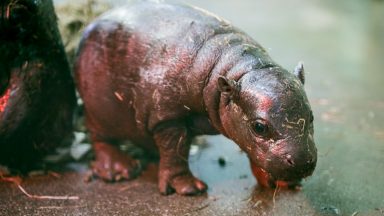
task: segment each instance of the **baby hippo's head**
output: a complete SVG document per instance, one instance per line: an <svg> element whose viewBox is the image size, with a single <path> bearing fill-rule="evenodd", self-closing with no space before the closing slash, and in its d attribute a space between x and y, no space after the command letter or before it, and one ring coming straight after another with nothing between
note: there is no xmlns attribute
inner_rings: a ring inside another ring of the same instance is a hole
<svg viewBox="0 0 384 216"><path fill-rule="evenodd" d="M252 170L260 185L267 187L284 186L294 187L299 184L302 178L311 175L315 168L317 159L317 152L313 137L313 114L304 90L304 74L303 67L300 63L293 74L277 66L254 70L245 74L237 81L231 80L221 76L218 80L218 87L221 92L220 111L221 122L227 136L233 140L247 153L251 163Z"/></svg>

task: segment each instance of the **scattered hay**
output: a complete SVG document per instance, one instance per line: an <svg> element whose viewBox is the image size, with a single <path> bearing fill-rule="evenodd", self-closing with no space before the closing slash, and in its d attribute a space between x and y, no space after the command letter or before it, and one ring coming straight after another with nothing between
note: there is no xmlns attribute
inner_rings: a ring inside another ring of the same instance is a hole
<svg viewBox="0 0 384 216"><path fill-rule="evenodd" d="M65 200L77 200L80 198L77 196L55 196L39 195L34 195L30 194L19 184L17 184L18 188L28 197L34 199L42 199Z"/></svg>
<svg viewBox="0 0 384 216"><path fill-rule="evenodd" d="M38 195L34 195L29 193L21 186L22 178L18 176L4 176L3 173L0 173L0 181L13 183L14 184L20 189L20 191L28 197L32 199L41 199L60 200L77 200L80 198L77 196L56 196Z"/></svg>

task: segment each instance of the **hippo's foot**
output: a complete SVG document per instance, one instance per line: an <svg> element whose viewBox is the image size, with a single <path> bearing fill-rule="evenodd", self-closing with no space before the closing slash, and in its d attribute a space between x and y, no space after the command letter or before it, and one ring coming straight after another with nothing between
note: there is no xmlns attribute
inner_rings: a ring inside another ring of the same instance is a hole
<svg viewBox="0 0 384 216"><path fill-rule="evenodd" d="M191 138L188 130L182 122L170 122L163 124L169 127L160 127L155 131L154 136L157 145L159 149L160 156L159 175L159 189L161 194L166 195L176 192L181 195L196 195L204 193L207 189L207 185L200 180L194 177L189 168L188 160Z"/></svg>
<svg viewBox="0 0 384 216"><path fill-rule="evenodd" d="M193 176L188 170L186 173L184 173L176 175L172 175L172 170L160 170L159 177L159 189L160 193L164 195L168 195L173 193L176 191L177 194L184 195L196 195L204 193L207 189L208 188L206 184L202 181Z"/></svg>
<svg viewBox="0 0 384 216"><path fill-rule="evenodd" d="M95 142L93 146L95 153L96 159L92 162L91 167L93 175L102 179L106 181L111 181L129 180L134 178L139 175L141 171L141 167L140 162L134 159L120 151L117 147L110 144L105 143L101 142Z"/></svg>

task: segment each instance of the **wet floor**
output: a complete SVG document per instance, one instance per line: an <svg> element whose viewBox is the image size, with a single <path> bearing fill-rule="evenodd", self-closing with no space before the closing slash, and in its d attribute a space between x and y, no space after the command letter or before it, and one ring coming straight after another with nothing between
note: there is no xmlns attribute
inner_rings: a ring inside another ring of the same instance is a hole
<svg viewBox="0 0 384 216"><path fill-rule="evenodd" d="M46 175L27 178L21 185L32 194L47 195L65 195L78 196L79 200L39 200L26 197L13 183L0 183L0 215L196 215L384 215L384 42L384 1L374 0L323 0L305 1L301 0L275 1L247 0L243 1L217 0L208 1L192 0L186 2L209 10L225 18L251 35L268 50L272 57L284 67L293 69L298 61L304 61L306 72L306 89L311 102L315 117L315 139L319 155L317 168L312 176L304 181L302 190L297 192L278 190L261 190L252 176L246 155L240 152L234 143L221 136L203 137L200 149L191 156L190 163L194 174L207 182L210 188L206 195L198 197L184 197L173 195L165 197L158 194L156 182L156 165L150 165L147 171L139 178L133 181L111 184L95 181L88 183L83 182L84 172L66 172L55 175ZM62 4L64 0L57 0L57 4ZM225 163L218 163L220 157ZM116 5L124 1L114 1Z"/></svg>

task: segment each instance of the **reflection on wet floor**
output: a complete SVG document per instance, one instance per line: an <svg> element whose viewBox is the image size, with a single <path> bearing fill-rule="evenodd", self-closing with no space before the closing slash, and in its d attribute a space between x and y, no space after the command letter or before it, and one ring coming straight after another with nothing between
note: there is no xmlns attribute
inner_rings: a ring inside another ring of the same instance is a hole
<svg viewBox="0 0 384 216"><path fill-rule="evenodd" d="M65 212L72 214L88 213L123 214L128 211L133 215L146 215L150 214L167 215L359 215L384 215L384 86L384 1L374 0L325 0L305 1L301 0L277 1L246 0L237 2L228 0L217 1L185 0L184 2L201 7L220 15L248 33L267 49L271 56L284 67L293 69L298 61L304 61L307 74L306 88L315 116L315 139L319 154L317 167L313 176L304 181L301 191L265 190L258 188L249 168L249 163L247 158L234 143L221 136L204 137L199 149L193 153L190 159L191 167L195 175L207 182L210 188L206 196L197 198L173 196L163 197L158 195L156 189L156 168L151 167L142 177L132 182L111 185L98 182L86 184L81 182L81 174L64 174L61 179L44 178L27 180L26 185L34 192L73 194L81 193L79 203L36 203L21 196L17 189L6 184L0 183L0 209L8 209L10 204L26 206L24 210L7 210L5 214L14 213L59 214ZM48 182L61 187L60 189L41 187ZM59 206L55 209L40 208L45 206ZM116 6L126 1L113 1ZM55 0L59 4L63 4L66 0ZM3 197L7 197L11 202L4 202ZM129 191L120 189L129 186ZM70 207L77 205L77 209Z"/></svg>

